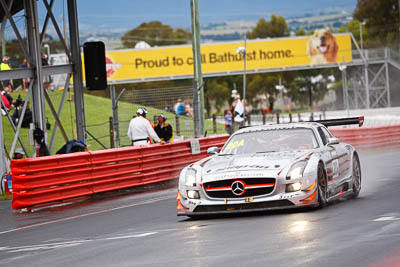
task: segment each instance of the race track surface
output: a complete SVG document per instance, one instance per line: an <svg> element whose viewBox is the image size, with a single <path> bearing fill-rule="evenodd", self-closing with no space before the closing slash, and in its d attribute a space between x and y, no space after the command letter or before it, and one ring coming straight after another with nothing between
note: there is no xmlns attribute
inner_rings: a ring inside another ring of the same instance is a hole
<svg viewBox="0 0 400 267"><path fill-rule="evenodd" d="M145 193L131 193L116 197L84 202L68 206L40 210L29 213L12 213L9 201L0 201L0 266L308 266L366 266L370 267L383 266L400 266L400 152L380 152L378 153L361 153L362 179L362 189L359 198L354 200L340 200L322 209L270 212L241 216L196 220L176 216L175 205L176 188L171 188Z"/></svg>

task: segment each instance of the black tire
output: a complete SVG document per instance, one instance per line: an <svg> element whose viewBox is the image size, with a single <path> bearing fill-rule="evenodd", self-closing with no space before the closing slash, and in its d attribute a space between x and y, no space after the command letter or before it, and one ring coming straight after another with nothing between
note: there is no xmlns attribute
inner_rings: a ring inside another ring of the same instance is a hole
<svg viewBox="0 0 400 267"><path fill-rule="evenodd" d="M353 174L352 173L353 179L353 184L352 189L353 191L352 198L357 198L361 189L361 171L359 159L357 154L354 154L353 159L353 166L352 170Z"/></svg>
<svg viewBox="0 0 400 267"><path fill-rule="evenodd" d="M322 208L326 206L327 200L327 184L326 173L322 164L319 164L318 169L318 177L317 182L318 198L319 208Z"/></svg>

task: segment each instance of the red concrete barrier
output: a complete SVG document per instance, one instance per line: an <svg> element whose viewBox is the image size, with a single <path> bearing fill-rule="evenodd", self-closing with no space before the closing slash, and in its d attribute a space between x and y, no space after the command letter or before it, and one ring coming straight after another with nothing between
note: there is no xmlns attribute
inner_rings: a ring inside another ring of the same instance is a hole
<svg viewBox="0 0 400 267"><path fill-rule="evenodd" d="M158 144L147 147L130 147L89 152L82 152L70 154L17 160L10 162L13 176L13 194L12 205L13 209L19 209L26 208L30 209L62 203L69 202L88 197L96 193L159 182L178 178L180 170L185 166L207 156L206 152L209 147L216 146L221 148L227 139L228 135L213 137L199 138L200 148L200 154L191 154L190 141L182 141L162 145Z"/></svg>

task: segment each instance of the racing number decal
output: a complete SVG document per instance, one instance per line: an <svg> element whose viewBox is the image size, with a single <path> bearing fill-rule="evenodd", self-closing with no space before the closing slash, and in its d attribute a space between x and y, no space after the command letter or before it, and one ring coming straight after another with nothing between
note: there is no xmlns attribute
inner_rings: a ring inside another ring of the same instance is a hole
<svg viewBox="0 0 400 267"><path fill-rule="evenodd" d="M332 163L332 173L333 171L332 178L333 180L337 178L339 174L339 160L337 159L335 160L333 160Z"/></svg>
<svg viewBox="0 0 400 267"><path fill-rule="evenodd" d="M229 143L227 147L228 150L231 149L242 146L244 146L244 141L243 139L239 141L234 141Z"/></svg>

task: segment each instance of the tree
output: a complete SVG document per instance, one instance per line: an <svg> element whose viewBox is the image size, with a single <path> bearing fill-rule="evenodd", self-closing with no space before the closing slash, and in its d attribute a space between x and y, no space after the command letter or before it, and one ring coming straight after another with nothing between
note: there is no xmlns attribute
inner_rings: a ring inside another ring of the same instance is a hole
<svg viewBox="0 0 400 267"><path fill-rule="evenodd" d="M360 24L361 22L357 20L352 20L348 23L347 28L347 32L351 32L355 38L357 40L359 45L361 45L360 42L361 41L360 34ZM361 26L362 31L363 47L367 42L367 33L365 27Z"/></svg>
<svg viewBox="0 0 400 267"><path fill-rule="evenodd" d="M287 24L285 19L283 17L279 16L272 15L270 21L267 21L263 18L259 19L257 24L253 29L253 30L247 33L247 38L251 39L262 38L273 38L280 37L289 36L289 28Z"/></svg>
<svg viewBox="0 0 400 267"><path fill-rule="evenodd" d="M365 21L368 35L375 43L380 43L380 45L391 46L398 47L399 33L399 5L398 0L358 0L357 5L354 12L354 18L360 21Z"/></svg>
<svg viewBox="0 0 400 267"><path fill-rule="evenodd" d="M254 106L259 104L261 100L258 96L261 95L265 95L268 100L274 102L275 100L275 96L277 95L278 91L275 86L279 84L279 75L275 74L257 74L253 75L250 75L248 81L248 96L247 98L249 103Z"/></svg>
<svg viewBox="0 0 400 267"><path fill-rule="evenodd" d="M302 28L298 30L295 34L297 36L303 36L307 35L306 31L304 31L306 30Z"/></svg>
<svg viewBox="0 0 400 267"><path fill-rule="evenodd" d="M218 113L220 112L222 107L225 105L227 100L230 99L231 93L229 89L228 83L225 79L221 78L215 78L213 79L205 79L205 107L207 111L207 117L210 117L212 103L215 108L216 108Z"/></svg>
<svg viewBox="0 0 400 267"><path fill-rule="evenodd" d="M249 75L248 80L247 100L251 105L257 105L261 99L257 96L264 95L267 97L269 101L275 101L276 96L278 92L275 87L278 83L280 74L275 74L270 73L266 74L259 74ZM252 31L247 33L247 37L250 39L261 38L273 38L289 36L289 28L284 18L280 16L272 15L270 21L266 21L264 18L260 18L257 24Z"/></svg>
<svg viewBox="0 0 400 267"><path fill-rule="evenodd" d="M338 69L315 69L313 70L307 70L299 71L295 72L296 77L292 76L293 80L289 81L289 94L293 97L294 101L302 107L311 106L310 99L311 98L313 107L319 101L323 99L328 91L328 86L329 81L328 76L338 73ZM320 75L320 79L315 79Z"/></svg>
<svg viewBox="0 0 400 267"><path fill-rule="evenodd" d="M136 28L129 31L122 36L121 39L123 46L127 48L131 48L135 47L136 43L140 41L145 41L151 46L163 46L170 45L183 44L188 43L191 39L191 34L183 29L178 29L174 30L171 26L163 24L159 21L152 21L147 23L143 23Z"/></svg>

